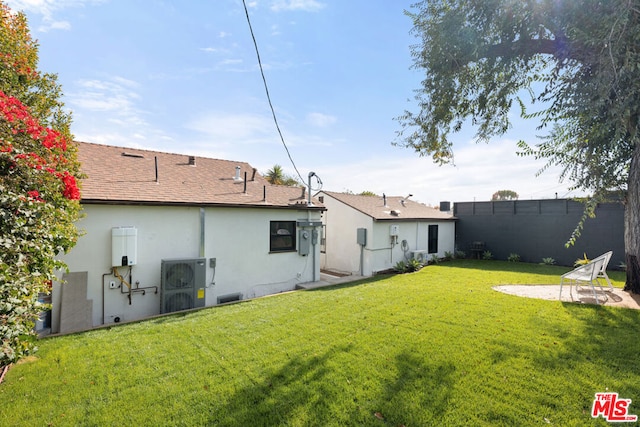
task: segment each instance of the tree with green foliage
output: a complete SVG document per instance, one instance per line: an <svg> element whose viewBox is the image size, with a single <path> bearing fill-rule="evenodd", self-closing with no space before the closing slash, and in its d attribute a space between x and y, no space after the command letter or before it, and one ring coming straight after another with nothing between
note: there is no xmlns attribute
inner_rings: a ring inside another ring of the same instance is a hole
<svg viewBox="0 0 640 427"><path fill-rule="evenodd" d="M398 118L401 128L396 144L414 149L421 155L430 155L438 165L453 161L451 134L470 124L477 128L477 141L489 141L491 137L503 134L511 127L510 113L519 108L522 118L538 120L542 138L535 144L519 142L520 154L546 160L541 172L551 166L561 166L560 180L568 179L574 187L593 194L585 209L585 215L592 215L595 205L609 190L625 191L625 244L627 271L626 290L640 294L640 135L640 9L637 2L629 0L496 0L479 1L430 0L418 2L407 14L413 21L413 31L422 42L412 47L414 68L426 72L421 86L416 92L417 112L407 111ZM580 235L582 220L569 241Z"/></svg>
<svg viewBox="0 0 640 427"><path fill-rule="evenodd" d="M494 201L517 200L518 200L519 196L515 191L509 190L499 190L493 194L491 200Z"/></svg>
<svg viewBox="0 0 640 427"><path fill-rule="evenodd" d="M63 110L61 91L55 75L37 71L38 44L31 38L25 14L13 13L5 4L0 2L0 366L8 365L35 351L35 321L44 307L38 303L38 294L50 292L52 283L65 265L55 258L59 253L67 251L75 244L78 234L75 224L80 212L80 194L77 181L80 176L75 146L70 131L71 115Z"/></svg>
<svg viewBox="0 0 640 427"><path fill-rule="evenodd" d="M276 163L272 168L267 171L264 175L268 182L274 185L297 186L301 186L300 182L294 177L285 174L281 166Z"/></svg>

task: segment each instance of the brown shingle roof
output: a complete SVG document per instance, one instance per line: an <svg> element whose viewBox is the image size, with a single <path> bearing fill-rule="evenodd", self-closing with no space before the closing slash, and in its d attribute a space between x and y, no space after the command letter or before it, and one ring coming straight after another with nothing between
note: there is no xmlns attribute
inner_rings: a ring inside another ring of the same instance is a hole
<svg viewBox="0 0 640 427"><path fill-rule="evenodd" d="M385 205L382 197L358 195L325 191L321 192L371 217L375 220L429 220L433 219L444 220L454 220L455 218L450 214L414 201L398 196L387 196ZM404 200L404 204L400 201Z"/></svg>
<svg viewBox="0 0 640 427"><path fill-rule="evenodd" d="M81 169L86 178L82 180L82 203L123 203L162 204L212 205L271 207L295 207L301 209L308 209L302 188L272 185L246 162L240 162L104 145L82 142L78 142L78 157L81 163ZM315 199L313 209L325 209ZM239 167L239 180L235 179L236 175L236 167ZM158 178L156 182L156 160ZM247 178L245 187L245 173Z"/></svg>

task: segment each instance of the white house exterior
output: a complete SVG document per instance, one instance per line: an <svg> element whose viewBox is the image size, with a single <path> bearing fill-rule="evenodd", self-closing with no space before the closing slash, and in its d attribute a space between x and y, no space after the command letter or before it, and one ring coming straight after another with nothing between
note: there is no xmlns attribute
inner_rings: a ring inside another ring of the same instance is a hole
<svg viewBox="0 0 640 427"><path fill-rule="evenodd" d="M455 249L455 219L452 215L402 197L386 197L368 196L322 191L316 195L327 209L323 216L324 234L324 243L321 258L321 268L340 272L368 276L391 269L399 262L415 256L429 260L433 255L442 258L448 252L453 253Z"/></svg>
<svg viewBox="0 0 640 427"><path fill-rule="evenodd" d="M69 266L68 283L54 285L52 297L52 332L66 333L110 323L135 320L167 312L262 296L294 289L300 283L318 281L320 276L319 239L323 206L316 201L309 206L300 187L272 186L246 163L85 143L79 143L79 156L86 179L82 183L82 204L85 217L76 225L85 233L69 253L61 257ZM189 294L174 295L183 285Z"/></svg>

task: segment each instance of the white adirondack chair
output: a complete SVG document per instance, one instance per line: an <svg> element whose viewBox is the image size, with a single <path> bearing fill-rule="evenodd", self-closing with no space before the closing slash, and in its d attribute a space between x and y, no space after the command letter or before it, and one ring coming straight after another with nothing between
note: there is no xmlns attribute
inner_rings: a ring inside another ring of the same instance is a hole
<svg viewBox="0 0 640 427"><path fill-rule="evenodd" d="M604 290L598 281L598 277L602 272L606 259L606 254L605 254L584 265L580 266L569 272L561 276L560 290L559 299L561 299L563 285L565 281L569 282L571 299L573 299L572 289L573 285L577 286L589 284L591 286L595 298L596 304L600 304L596 291L595 286L597 284L604 294ZM609 281L612 290L613 288ZM606 293L604 298L607 298Z"/></svg>

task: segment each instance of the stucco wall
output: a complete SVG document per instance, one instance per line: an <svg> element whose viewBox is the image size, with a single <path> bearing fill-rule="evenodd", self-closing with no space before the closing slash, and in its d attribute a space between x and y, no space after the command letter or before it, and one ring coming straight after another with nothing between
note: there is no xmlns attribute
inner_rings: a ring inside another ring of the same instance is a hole
<svg viewBox="0 0 640 427"><path fill-rule="evenodd" d="M423 249L427 250L428 226L432 224L439 224L439 242L437 256L442 257L446 251L453 252L455 245L455 223L451 221L375 221L370 217L329 196L324 196L324 203L327 208L322 220L326 225L326 252L322 258L322 268L354 274L360 274L361 248L356 238L358 228L365 228L367 232L367 243L362 254L363 261L362 270L362 275L369 276L377 272L393 268L398 261L405 260L405 251L400 243L404 240L408 241L407 252ZM399 226L398 244L391 245L390 228L392 224Z"/></svg>
<svg viewBox="0 0 640 427"><path fill-rule="evenodd" d="M322 268L326 268L341 272L356 274L360 274L360 246L357 242L357 228L368 228L367 234L371 234L371 218L330 197L325 196L323 204L327 207L327 211L323 215L323 222L326 226L325 238L326 240L326 252L322 258Z"/></svg>
<svg viewBox="0 0 640 427"><path fill-rule="evenodd" d="M160 314L160 291L156 294L153 289L132 294L131 305L125 289L109 289L109 281L116 280L111 273L111 231L113 227L131 226L137 228L137 263L132 268L132 283L139 282L139 287L161 286L161 260L175 258L196 258L200 256L200 207L172 207L84 205L84 217L77 226L85 232L71 252L61 257L67 264L70 272L88 271L88 299L93 301L92 318L93 326L109 323L118 315L123 322ZM313 219L319 222L320 214L285 209L205 208L205 234L204 256L207 260L206 283L206 306L216 305L217 296L240 292L244 299L293 289L297 284L319 279L319 245L315 246L315 275L313 256L301 256L297 252L269 253L269 226L271 220L290 221ZM59 329L60 285L55 285L53 290L52 331ZM215 274L209 263L209 258L216 258ZM123 267L119 270L123 275L127 269Z"/></svg>
<svg viewBox="0 0 640 427"><path fill-rule="evenodd" d="M392 268L400 261L406 261L412 252L418 250L428 250L428 231L429 225L438 225L438 250L434 255L442 258L446 252L454 252L455 242L455 223L451 221L428 221L404 221L400 222L380 221L373 223L374 240L372 245L365 248L368 255L366 264L368 275ZM397 244L391 244L390 231L391 225L398 225L398 233ZM402 243L403 239L408 243L405 247Z"/></svg>

